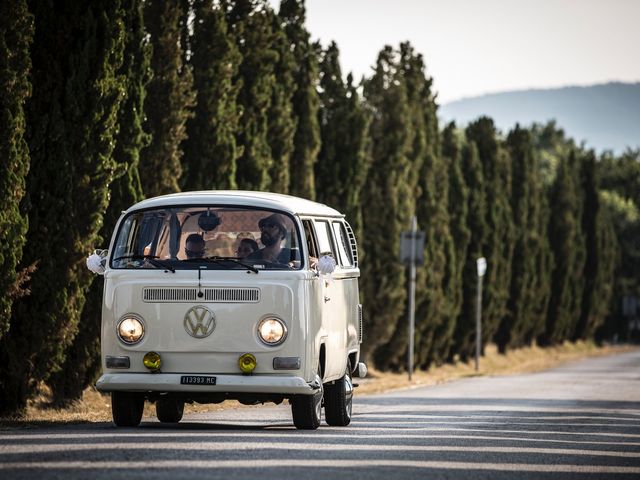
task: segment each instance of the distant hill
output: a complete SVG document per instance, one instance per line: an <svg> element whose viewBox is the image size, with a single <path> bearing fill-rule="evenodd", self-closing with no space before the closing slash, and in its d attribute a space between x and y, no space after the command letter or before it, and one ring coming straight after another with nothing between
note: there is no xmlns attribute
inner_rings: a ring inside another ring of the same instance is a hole
<svg viewBox="0 0 640 480"><path fill-rule="evenodd" d="M627 147L636 148L640 147L640 83L609 83L585 87L568 87L555 89L515 91L485 95L447 103L440 107L439 116L445 122L455 120L458 125L462 126L482 115L492 117L498 128L506 134L517 122L526 127L534 122L543 123L555 119L559 127L579 144L584 141L588 148L593 148L598 152L605 150L612 150L616 153L622 153Z"/></svg>

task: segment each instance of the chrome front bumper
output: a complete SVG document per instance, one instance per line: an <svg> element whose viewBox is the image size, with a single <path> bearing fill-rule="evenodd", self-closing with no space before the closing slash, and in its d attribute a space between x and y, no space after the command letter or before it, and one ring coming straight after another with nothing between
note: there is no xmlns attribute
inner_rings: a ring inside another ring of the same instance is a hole
<svg viewBox="0 0 640 480"><path fill-rule="evenodd" d="M312 395L318 387L306 382L302 377L274 375L207 375L216 377L216 385L185 385L180 383L182 376L203 375L202 373L191 374L187 373L180 374L146 373L106 373L99 378L96 384L98 390L104 392L120 391L143 392L214 392L292 394Z"/></svg>

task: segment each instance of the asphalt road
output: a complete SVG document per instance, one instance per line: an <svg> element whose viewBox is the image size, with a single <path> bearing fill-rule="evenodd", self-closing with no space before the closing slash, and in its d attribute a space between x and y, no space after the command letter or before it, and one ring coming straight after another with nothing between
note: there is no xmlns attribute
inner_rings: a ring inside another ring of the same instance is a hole
<svg viewBox="0 0 640 480"><path fill-rule="evenodd" d="M438 386L404 390L382 395L356 397L352 424L342 429L325 426L314 432L294 430L288 405L252 407L189 416L177 425L168 427L150 418L135 429L118 429L107 423L0 431L0 479L78 478L175 480L185 478L263 479L352 478L364 479L417 478L458 478L481 479L524 478L591 479L640 478L640 350L630 353L572 363L543 373L502 377L476 377Z"/></svg>

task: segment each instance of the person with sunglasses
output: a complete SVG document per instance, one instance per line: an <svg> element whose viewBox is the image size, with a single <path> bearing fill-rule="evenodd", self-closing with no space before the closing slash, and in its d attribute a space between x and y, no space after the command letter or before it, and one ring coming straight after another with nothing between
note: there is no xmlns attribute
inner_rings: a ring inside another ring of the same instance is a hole
<svg viewBox="0 0 640 480"><path fill-rule="evenodd" d="M185 254L187 259L198 258L203 258L205 251L205 240L201 235L196 233L191 233L187 238L185 244Z"/></svg>
<svg viewBox="0 0 640 480"><path fill-rule="evenodd" d="M278 263L288 265L291 259L291 250L281 245L286 236L286 228L283 220L280 215L275 213L259 220L258 224L261 234L260 241L265 246L261 249L250 254L247 258L251 260L264 260L274 263Z"/></svg>

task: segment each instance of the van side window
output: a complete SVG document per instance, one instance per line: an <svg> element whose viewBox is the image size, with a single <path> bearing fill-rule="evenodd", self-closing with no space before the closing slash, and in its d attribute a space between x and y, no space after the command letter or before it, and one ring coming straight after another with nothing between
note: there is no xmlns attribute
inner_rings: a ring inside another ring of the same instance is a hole
<svg viewBox="0 0 640 480"><path fill-rule="evenodd" d="M329 222L318 220L314 220L317 237L319 251L320 255L330 252L333 256L337 260L335 249L333 245L332 237Z"/></svg>
<svg viewBox="0 0 640 480"><path fill-rule="evenodd" d="M337 248L339 255L339 262L342 266L347 267L353 266L353 262L351 253L351 249L347 240L347 236L346 231L344 225L340 222L332 222L332 226L337 244Z"/></svg>
<svg viewBox="0 0 640 480"><path fill-rule="evenodd" d="M306 241L309 254L309 256L313 257L318 258L318 250L314 233L312 225L311 220L303 220L302 222ZM307 263L308 265L308 258Z"/></svg>

